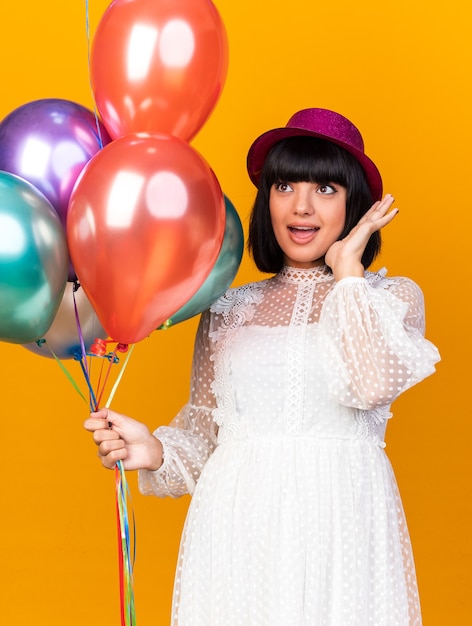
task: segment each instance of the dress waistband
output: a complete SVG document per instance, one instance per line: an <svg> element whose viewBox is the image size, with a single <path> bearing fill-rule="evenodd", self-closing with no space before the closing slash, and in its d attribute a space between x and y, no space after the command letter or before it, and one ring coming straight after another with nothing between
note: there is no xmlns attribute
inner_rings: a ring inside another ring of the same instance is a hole
<svg viewBox="0 0 472 626"><path fill-rule="evenodd" d="M280 442L286 444L292 441L305 441L309 442L332 441L357 442L370 444L382 449L386 447L386 443L382 440L378 439L376 440L363 437L327 435L312 435L308 434L300 435L295 434L273 435L249 435L245 437L236 437L229 433L223 433L223 437L218 442L217 446L228 444L235 443L268 442Z"/></svg>

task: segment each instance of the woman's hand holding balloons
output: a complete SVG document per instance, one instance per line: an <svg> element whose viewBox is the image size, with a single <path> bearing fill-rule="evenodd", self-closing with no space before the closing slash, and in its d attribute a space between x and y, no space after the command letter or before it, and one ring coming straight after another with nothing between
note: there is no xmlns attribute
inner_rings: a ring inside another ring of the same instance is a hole
<svg viewBox="0 0 472 626"><path fill-rule="evenodd" d="M161 442L150 433L149 429L143 424L126 416L104 408L90 415L84 424L85 429L94 433L94 440L98 447L98 454L103 465L109 469L113 469L118 461L122 461L125 470L134 470L141 469L156 470L161 466L163 459L163 451Z"/></svg>

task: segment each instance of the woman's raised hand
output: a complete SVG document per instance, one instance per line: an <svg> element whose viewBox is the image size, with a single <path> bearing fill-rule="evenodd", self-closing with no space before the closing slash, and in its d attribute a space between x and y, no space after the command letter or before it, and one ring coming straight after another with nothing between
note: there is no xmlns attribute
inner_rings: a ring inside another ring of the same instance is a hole
<svg viewBox="0 0 472 626"><path fill-rule="evenodd" d="M107 468L112 469L120 459L123 463L123 467L127 470L145 469L156 470L161 466L163 458L162 445L158 439L152 435L146 425L126 416L105 408L91 414L84 424L85 429L93 433L93 437L98 449L98 455L103 465Z"/></svg>
<svg viewBox="0 0 472 626"><path fill-rule="evenodd" d="M367 211L358 223L349 233L346 237L333 243L328 250L325 256L325 262L332 270L336 280L350 276L364 277L364 268L361 262L362 256L371 235L391 222L398 213L398 209L394 209L390 210L394 200L393 195L387 194L382 200L375 202L371 208Z"/></svg>

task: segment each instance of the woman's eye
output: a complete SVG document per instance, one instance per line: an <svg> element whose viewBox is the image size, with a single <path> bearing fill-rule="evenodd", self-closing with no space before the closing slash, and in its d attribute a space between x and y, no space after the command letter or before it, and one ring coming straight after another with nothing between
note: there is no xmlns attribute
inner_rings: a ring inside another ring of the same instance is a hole
<svg viewBox="0 0 472 626"><path fill-rule="evenodd" d="M336 190L333 186L329 185L320 185L318 188L317 192L326 195L332 194L336 192Z"/></svg>
<svg viewBox="0 0 472 626"><path fill-rule="evenodd" d="M284 182L277 182L279 183L275 183L275 189L280 192L287 192L292 191L292 188L288 183Z"/></svg>

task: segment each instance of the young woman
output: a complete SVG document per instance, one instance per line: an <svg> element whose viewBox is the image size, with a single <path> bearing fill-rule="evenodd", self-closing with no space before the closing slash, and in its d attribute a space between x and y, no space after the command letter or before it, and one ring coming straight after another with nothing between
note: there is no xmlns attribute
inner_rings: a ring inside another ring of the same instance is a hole
<svg viewBox="0 0 472 626"><path fill-rule="evenodd" d="M423 298L419 287L408 279L366 271L380 250L380 231L398 215L390 195L382 196L382 180L376 167L364 152L362 137L356 127L342 115L323 109L306 109L295 114L285 127L266 132L253 143L248 156L248 172L258 190L250 223L249 248L259 269L274 276L229 291L202 316L196 338L190 399L174 421L151 434L145 425L106 409L91 415L84 426L93 433L103 465L111 469L120 458L126 469L138 469L141 492L160 496L193 494L183 535L175 584L173 624L180 626L408 626L422 624L414 566L405 519L391 466L384 452L384 435L392 401L402 392L432 373L439 358L436 348L424 338Z"/></svg>

